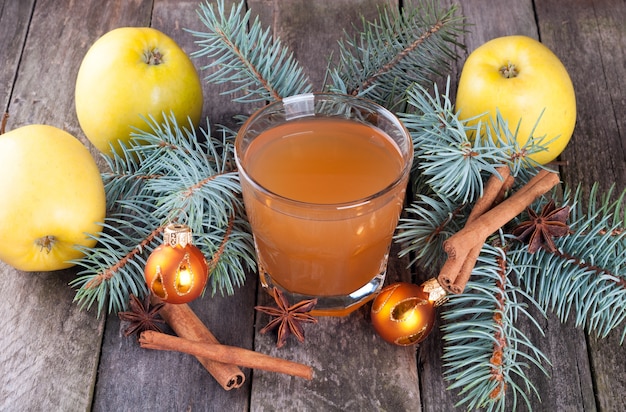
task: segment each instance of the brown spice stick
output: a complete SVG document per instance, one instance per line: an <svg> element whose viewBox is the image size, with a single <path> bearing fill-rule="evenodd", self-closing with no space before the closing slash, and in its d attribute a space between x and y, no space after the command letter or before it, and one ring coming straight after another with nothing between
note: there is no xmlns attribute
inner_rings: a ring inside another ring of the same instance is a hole
<svg viewBox="0 0 626 412"><path fill-rule="evenodd" d="M202 341L214 344L219 344L219 342L215 337L187 304L165 304L159 313L179 337L188 339L194 341ZM238 366L231 364L220 362L200 356L195 356L198 360L225 390L229 390L241 387L245 380L245 375Z"/></svg>
<svg viewBox="0 0 626 412"><path fill-rule="evenodd" d="M513 185L515 180L514 176L510 175L505 179L500 190L500 191L494 200L494 201L492 206L496 205L500 203L504 200L507 190L508 192L512 187Z"/></svg>
<svg viewBox="0 0 626 412"><path fill-rule="evenodd" d="M468 218L467 223L470 223L491 209L496 202L501 202L504 196L504 192L511 187L514 179L510 174L510 170L508 166L504 166L497 169L500 176L492 175L486 185L483 196L477 201ZM482 249L483 243L480 243L471 248L455 280L447 289L451 292L457 294L462 293L471 277L471 273L475 266L478 258Z"/></svg>
<svg viewBox="0 0 626 412"><path fill-rule="evenodd" d="M450 285L445 289L454 294L459 294L463 292L470 278L479 256L484 242L479 245L476 245L470 249L468 254L463 262L458 274L455 279L453 284Z"/></svg>
<svg viewBox="0 0 626 412"><path fill-rule="evenodd" d="M452 242L453 246L458 246L459 242L470 240L467 244L472 243L471 239L486 238L523 211L539 196L547 192L560 181L558 174L546 170L542 170L523 187L496 207L490 210L477 218L463 229L448 239L457 238Z"/></svg>
<svg viewBox="0 0 626 412"><path fill-rule="evenodd" d="M542 170L528 182L528 183L517 192L497 206L473 220L461 230L444 242L444 249L449 256L441 269L438 278L441 285L445 287L446 279L456 279L466 260L471 257L471 250L478 245L482 245L490 235L520 213L539 196L547 192L560 181L558 174L546 170ZM458 284L456 290L465 288L465 284Z"/></svg>
<svg viewBox="0 0 626 412"><path fill-rule="evenodd" d="M508 166L503 166L496 169L499 174L493 174L488 180L483 191L483 195L477 200L468 217L467 223L471 222L485 213L490 210L494 202L499 195L503 186L510 176L510 170Z"/></svg>
<svg viewBox="0 0 626 412"><path fill-rule="evenodd" d="M139 341L141 347L149 349L175 351L230 364L235 364L244 367L259 369L286 374L311 380L313 376L313 371L311 367L306 365L267 355L242 348L205 342L195 341L154 331L145 331L141 333Z"/></svg>
<svg viewBox="0 0 626 412"><path fill-rule="evenodd" d="M485 186L483 194L476 202L470 213L466 224L470 223L488 211L492 206L497 197L499 196L505 183L510 176L510 170L508 166L497 167L497 173L494 173L488 180ZM461 267L455 272L449 271L439 276L439 282L448 291L454 293L460 293L464 288L471 274L473 268L482 248L482 244L476 244L469 252L468 256L463 262Z"/></svg>

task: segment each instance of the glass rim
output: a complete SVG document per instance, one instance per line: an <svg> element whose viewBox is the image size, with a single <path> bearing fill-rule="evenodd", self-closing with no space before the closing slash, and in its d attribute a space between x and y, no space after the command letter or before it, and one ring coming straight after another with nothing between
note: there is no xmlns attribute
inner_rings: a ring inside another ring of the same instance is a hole
<svg viewBox="0 0 626 412"><path fill-rule="evenodd" d="M335 98L359 101L372 108L372 112L382 115L401 131L405 137L408 145L406 157L396 141L392 139L398 148L404 161L403 168L395 179L382 189L368 196L344 202L334 203L320 203L303 201L284 196L267 189L253 178L244 168L240 157L239 148L242 136L258 116L274 107L284 104L284 99L272 102L256 110L246 120L237 133L234 148L234 155L238 173L242 174L259 192L268 197L293 206L303 208L314 208L322 210L347 210L366 205L392 191L405 180L411 169L413 158L413 142L410 134L399 118L390 111L377 103L361 97L338 93L328 93L318 92L291 96L292 99L308 95L312 96L316 99L321 98L326 99ZM391 138L387 132L383 132Z"/></svg>

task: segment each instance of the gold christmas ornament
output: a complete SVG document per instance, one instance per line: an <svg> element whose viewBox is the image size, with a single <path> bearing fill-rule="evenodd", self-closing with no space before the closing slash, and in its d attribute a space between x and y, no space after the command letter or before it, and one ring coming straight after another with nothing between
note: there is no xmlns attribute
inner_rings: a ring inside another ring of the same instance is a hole
<svg viewBox="0 0 626 412"><path fill-rule="evenodd" d="M181 224L169 224L164 231L164 243L156 248L149 257L144 268L144 274L149 290L165 302L175 304L188 303L201 295L208 279L208 265L204 255L192 242L192 231L188 226Z"/></svg>
<svg viewBox="0 0 626 412"><path fill-rule="evenodd" d="M439 284L437 280L433 278L420 285L402 282L392 284L382 289L373 302L371 310L371 321L375 330L385 341L401 346L407 346L419 343L425 339L431 331L435 321L436 312L435 308L443 303L446 299L446 292Z"/></svg>

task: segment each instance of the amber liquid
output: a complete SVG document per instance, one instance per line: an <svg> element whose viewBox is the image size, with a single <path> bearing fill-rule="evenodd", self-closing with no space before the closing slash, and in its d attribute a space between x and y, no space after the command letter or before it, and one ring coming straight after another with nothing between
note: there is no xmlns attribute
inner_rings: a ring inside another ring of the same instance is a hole
<svg viewBox="0 0 626 412"><path fill-rule="evenodd" d="M397 145L383 132L375 128L349 120L325 118L312 118L290 122L264 131L251 142L241 161L247 174L242 174L242 187L248 216L252 226L261 270L271 277L273 282L293 293L317 296L347 295L361 288L377 275L384 273L391 240L401 211L406 183L405 178L391 190L387 190L402 174L404 162ZM259 190L248 178L275 195ZM356 202L357 206L348 206L348 202Z"/></svg>

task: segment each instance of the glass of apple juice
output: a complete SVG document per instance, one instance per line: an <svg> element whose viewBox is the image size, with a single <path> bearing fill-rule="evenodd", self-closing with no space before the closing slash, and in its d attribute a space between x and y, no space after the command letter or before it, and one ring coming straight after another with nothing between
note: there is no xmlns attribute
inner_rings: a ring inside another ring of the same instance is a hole
<svg viewBox="0 0 626 412"><path fill-rule="evenodd" d="M402 208L413 157L412 140L407 130L391 112L373 102L340 94L303 94L286 98L263 107L251 116L238 132L235 144L235 155L246 211L253 233L261 285L271 292L277 286L292 304L305 299L318 299L313 315L343 316L348 314L372 298L383 287L391 242Z"/></svg>

